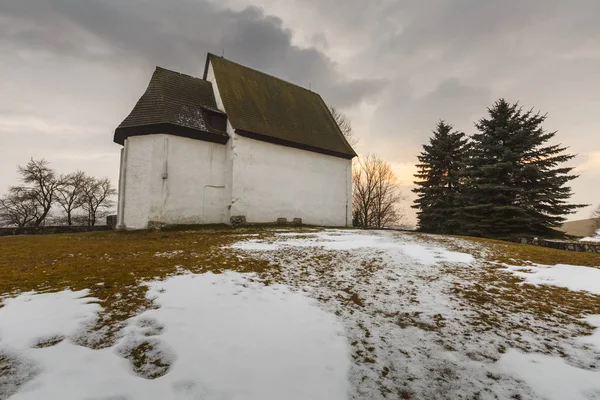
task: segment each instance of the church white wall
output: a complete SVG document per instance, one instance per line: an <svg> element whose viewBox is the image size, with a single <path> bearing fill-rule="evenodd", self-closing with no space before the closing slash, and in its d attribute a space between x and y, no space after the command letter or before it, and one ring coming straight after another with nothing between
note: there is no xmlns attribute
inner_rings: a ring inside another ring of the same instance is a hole
<svg viewBox="0 0 600 400"><path fill-rule="evenodd" d="M227 146L224 145L163 134L128 137L123 154L124 166L121 171L119 201L119 217L118 221L120 229L145 229L150 220L169 224L191 224L224 223L229 221L228 206L230 197L227 193L226 184Z"/></svg>
<svg viewBox="0 0 600 400"><path fill-rule="evenodd" d="M205 80L212 83L213 90L215 97L215 99L217 106L221 111L226 112L220 93L214 72L213 66L210 60L206 71L206 75Z"/></svg>
<svg viewBox="0 0 600 400"><path fill-rule="evenodd" d="M279 218L286 218L290 222L295 218L301 218L304 224L328 226L351 226L351 160L321 154L273 144L236 135L231 141L233 149L232 206L230 212L230 216L245 215L247 222L274 222Z"/></svg>

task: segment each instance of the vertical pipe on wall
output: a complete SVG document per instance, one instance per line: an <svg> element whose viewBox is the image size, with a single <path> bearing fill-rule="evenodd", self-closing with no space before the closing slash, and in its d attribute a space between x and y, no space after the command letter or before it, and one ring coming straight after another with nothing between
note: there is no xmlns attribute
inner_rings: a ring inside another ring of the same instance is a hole
<svg viewBox="0 0 600 400"><path fill-rule="evenodd" d="M162 203L160 209L160 221L164 223L164 213L167 206L168 194L168 149L168 138L166 135L163 139L163 152L161 174L162 184L161 189L162 199Z"/></svg>
<svg viewBox="0 0 600 400"><path fill-rule="evenodd" d="M350 197L351 199L351 167L349 173L349 166L351 166L351 161L350 164L346 164L346 194L345 221L345 227L349 227L348 214L349 202Z"/></svg>
<svg viewBox="0 0 600 400"><path fill-rule="evenodd" d="M117 209L117 229L125 229L125 221L124 217L125 209L125 195L127 167L127 139L124 140L124 146L121 150L120 159L119 182L118 196Z"/></svg>
<svg viewBox="0 0 600 400"><path fill-rule="evenodd" d="M163 140L163 160L161 172L161 179L163 179L164 180L168 178L168 137L164 137Z"/></svg>

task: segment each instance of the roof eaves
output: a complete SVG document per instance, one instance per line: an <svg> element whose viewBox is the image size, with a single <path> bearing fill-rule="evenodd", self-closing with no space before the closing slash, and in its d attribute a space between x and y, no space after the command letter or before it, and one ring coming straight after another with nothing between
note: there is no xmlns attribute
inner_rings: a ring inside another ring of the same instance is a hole
<svg viewBox="0 0 600 400"><path fill-rule="evenodd" d="M270 143L294 148L318 153L337 157L347 159L351 159L357 155L353 151L353 154L344 153L309 145L278 138L271 136L239 129L234 131L241 136Z"/></svg>
<svg viewBox="0 0 600 400"><path fill-rule="evenodd" d="M229 136L227 133L216 130L206 131L170 123L158 123L154 124L126 127L118 127L115 131L113 141L118 144L124 145L124 140L131 136L142 136L152 134L166 134L211 142L225 144L229 140Z"/></svg>

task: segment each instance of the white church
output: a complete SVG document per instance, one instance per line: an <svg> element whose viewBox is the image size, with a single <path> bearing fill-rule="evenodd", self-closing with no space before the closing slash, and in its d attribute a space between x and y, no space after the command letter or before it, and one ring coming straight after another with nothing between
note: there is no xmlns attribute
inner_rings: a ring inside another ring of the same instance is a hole
<svg viewBox="0 0 600 400"><path fill-rule="evenodd" d="M323 226L352 226L351 165L355 152L345 139L320 95L312 91L214 55L208 54L202 79L157 67L146 90L130 113L115 131L114 141L122 146L118 195L117 229L144 229L154 225L201 224L274 223L291 222Z"/></svg>

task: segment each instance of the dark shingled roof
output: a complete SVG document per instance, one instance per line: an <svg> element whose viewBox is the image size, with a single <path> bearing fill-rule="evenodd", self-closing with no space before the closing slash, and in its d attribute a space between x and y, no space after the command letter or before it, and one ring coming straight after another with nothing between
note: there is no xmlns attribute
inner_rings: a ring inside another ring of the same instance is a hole
<svg viewBox="0 0 600 400"><path fill-rule="evenodd" d="M212 54L208 54L206 62L212 64L220 95L230 122L238 134L261 140L323 153L345 158L351 158L357 155L344 137L325 103L319 94L269 75L249 68ZM207 68L203 76L206 80Z"/></svg>
<svg viewBox="0 0 600 400"><path fill-rule="evenodd" d="M220 143L226 143L229 137L225 130L224 115L217 107L212 86L208 81L157 67L145 92L130 113L115 131L114 141L122 145L128 136L156 133L167 133Z"/></svg>

